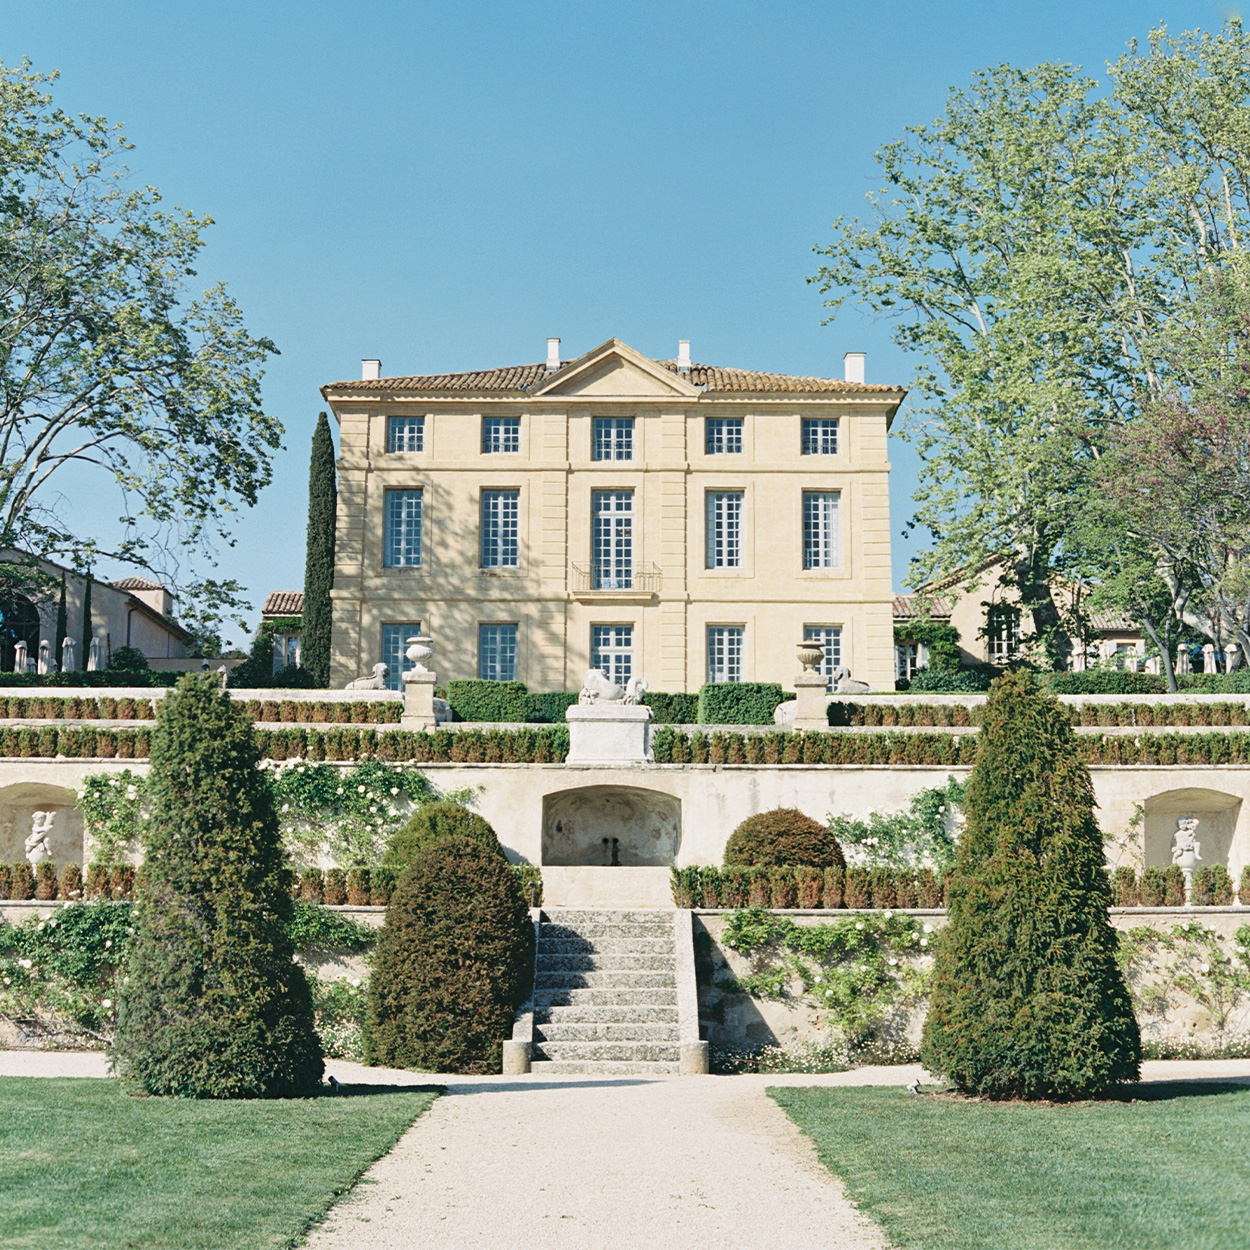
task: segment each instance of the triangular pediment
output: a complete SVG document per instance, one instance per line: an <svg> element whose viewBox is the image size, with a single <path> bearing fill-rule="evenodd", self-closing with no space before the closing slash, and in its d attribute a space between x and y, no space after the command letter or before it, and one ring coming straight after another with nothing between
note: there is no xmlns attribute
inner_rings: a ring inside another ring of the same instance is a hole
<svg viewBox="0 0 1250 1250"><path fill-rule="evenodd" d="M608 341L565 366L533 391L533 395L611 399L682 397L697 397L701 392L691 384L615 338Z"/></svg>

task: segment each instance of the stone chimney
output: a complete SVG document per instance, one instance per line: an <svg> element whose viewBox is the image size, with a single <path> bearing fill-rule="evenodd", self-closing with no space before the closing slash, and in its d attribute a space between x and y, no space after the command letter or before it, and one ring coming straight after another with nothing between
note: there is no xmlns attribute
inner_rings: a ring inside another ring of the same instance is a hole
<svg viewBox="0 0 1250 1250"><path fill-rule="evenodd" d="M679 348L677 362L677 368L679 373L687 374L691 371L690 340L679 340Z"/></svg>
<svg viewBox="0 0 1250 1250"><path fill-rule="evenodd" d="M547 372L553 372L559 369L560 365L560 339L549 337L547 340L547 355L546 368Z"/></svg>
<svg viewBox="0 0 1250 1250"><path fill-rule="evenodd" d="M379 359L362 359L361 364L361 380L376 380L380 379L381 363Z"/></svg>
<svg viewBox="0 0 1250 1250"><path fill-rule="evenodd" d="M846 352L844 356L844 381L863 384L865 380L865 352Z"/></svg>

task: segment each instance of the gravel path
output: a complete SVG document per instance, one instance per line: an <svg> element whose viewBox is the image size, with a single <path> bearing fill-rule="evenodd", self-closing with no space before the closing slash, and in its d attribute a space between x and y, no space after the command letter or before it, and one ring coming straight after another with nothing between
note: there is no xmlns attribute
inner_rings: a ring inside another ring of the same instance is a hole
<svg viewBox="0 0 1250 1250"><path fill-rule="evenodd" d="M835 1075L639 1078L434 1076L330 1061L326 1069L345 1084L438 1084L447 1090L305 1243L312 1250L394 1250L433 1246L454 1250L643 1250L702 1241L723 1250L793 1250L795 1246L860 1250L889 1250L880 1230L846 1200L840 1182L819 1164L812 1147L764 1091L771 1085L903 1085L925 1074L914 1066L866 1068ZM105 1076L108 1068L100 1054L0 1051L0 1076ZM1144 1081L1239 1079L1250 1083L1250 1060L1204 1062L1159 1061L1143 1064Z"/></svg>

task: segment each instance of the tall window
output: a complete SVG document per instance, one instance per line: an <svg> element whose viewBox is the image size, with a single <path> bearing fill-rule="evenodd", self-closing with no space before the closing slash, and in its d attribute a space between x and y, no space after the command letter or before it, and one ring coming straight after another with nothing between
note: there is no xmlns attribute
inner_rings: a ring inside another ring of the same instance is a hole
<svg viewBox="0 0 1250 1250"><path fill-rule="evenodd" d="M421 452L424 448L424 416L392 416L387 419L387 452L404 453Z"/></svg>
<svg viewBox="0 0 1250 1250"><path fill-rule="evenodd" d="M594 417L592 421L592 461L627 461L633 459L634 417Z"/></svg>
<svg viewBox="0 0 1250 1250"><path fill-rule="evenodd" d="M896 680L910 680L915 673L919 665L919 647L917 643L896 643Z"/></svg>
<svg viewBox="0 0 1250 1250"><path fill-rule="evenodd" d="M743 449L743 418L705 418L705 453L709 455L718 454L734 454L741 453Z"/></svg>
<svg viewBox="0 0 1250 1250"><path fill-rule="evenodd" d="M632 625L596 625L592 627L591 652L591 666L600 670L614 683L623 687L628 683L632 674Z"/></svg>
<svg viewBox="0 0 1250 1250"><path fill-rule="evenodd" d="M632 550L633 491L594 491L592 495L592 588L597 589L631 589L633 585L632 568Z"/></svg>
<svg viewBox="0 0 1250 1250"><path fill-rule="evenodd" d="M272 671L275 675L284 667L299 665L301 653L301 635L298 631L293 633L277 633L273 635L273 666Z"/></svg>
<svg viewBox="0 0 1250 1250"><path fill-rule="evenodd" d="M484 624L479 626L479 679L498 681L517 681L517 636L518 628L516 624Z"/></svg>
<svg viewBox="0 0 1250 1250"><path fill-rule="evenodd" d="M707 681L712 682L740 682L742 678L742 659L744 632L743 626L709 626L707 630Z"/></svg>
<svg viewBox="0 0 1250 1250"><path fill-rule="evenodd" d="M706 492L706 568L742 567L742 544L741 540L743 493L739 491L729 492Z"/></svg>
<svg viewBox="0 0 1250 1250"><path fill-rule="evenodd" d="M986 631L988 658L993 664L1006 664L1018 656L1021 645L1020 623L1021 619L1020 609L1014 605L1000 602L989 605L986 615Z"/></svg>
<svg viewBox="0 0 1250 1250"><path fill-rule="evenodd" d="M839 419L835 418L802 418L801 423L801 455L836 455L838 450Z"/></svg>
<svg viewBox="0 0 1250 1250"><path fill-rule="evenodd" d="M820 642L824 651L824 656L818 671L825 677L827 690L833 690L833 672L841 663L841 626L804 626L804 640Z"/></svg>
<svg viewBox="0 0 1250 1250"><path fill-rule="evenodd" d="M519 562L519 490L483 490L481 497L481 568L517 567Z"/></svg>
<svg viewBox="0 0 1250 1250"><path fill-rule="evenodd" d="M423 493L421 489L409 490L387 490L385 494L384 515L384 567L419 567L422 562L422 511Z"/></svg>
<svg viewBox="0 0 1250 1250"><path fill-rule="evenodd" d="M520 451L520 417L485 417L482 424L482 453L515 453Z"/></svg>
<svg viewBox="0 0 1250 1250"><path fill-rule="evenodd" d="M410 622L403 624L390 624L382 626L381 646L381 660L388 665L389 672L386 680L388 689L398 690L403 688L402 673L408 666L405 655L408 638L421 635L421 622Z"/></svg>
<svg viewBox="0 0 1250 1250"><path fill-rule="evenodd" d="M840 568L839 501L839 492L803 492L803 568Z"/></svg>

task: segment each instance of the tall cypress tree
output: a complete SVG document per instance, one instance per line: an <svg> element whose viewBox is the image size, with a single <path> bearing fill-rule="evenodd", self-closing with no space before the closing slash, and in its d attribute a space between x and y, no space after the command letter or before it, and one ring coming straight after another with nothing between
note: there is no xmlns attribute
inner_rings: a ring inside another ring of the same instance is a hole
<svg viewBox="0 0 1250 1250"><path fill-rule="evenodd" d="M87 668L90 646L93 636L92 611L92 575L89 569L85 575L83 599L82 644L80 664L83 670Z"/></svg>
<svg viewBox="0 0 1250 1250"><path fill-rule="evenodd" d="M313 675L319 687L328 687L330 676L331 642L331 591L333 583L337 494L334 449L327 414L323 411L319 415L312 441L309 482L309 500L302 628L301 662Z"/></svg>
<svg viewBox="0 0 1250 1250"><path fill-rule="evenodd" d="M61 583L56 623L55 640L53 659L58 667L63 663L64 653L63 645L67 636L67 589L66 576L63 571Z"/></svg>
<svg viewBox="0 0 1250 1250"><path fill-rule="evenodd" d="M987 702L966 801L967 826L958 848L950 883L947 926L937 941L932 992L921 1045L921 1062L968 1092L994 1097L1088 1097L1139 1077L1141 1046L1130 998L1115 960L1117 939L1108 914L1111 896L1089 772L1079 758L1070 722L1056 699L1040 693L1029 675L1013 672L994 682Z"/></svg>
<svg viewBox="0 0 1250 1250"><path fill-rule="evenodd" d="M164 700L152 741L148 789L152 805L144 840L144 865L139 884L138 930L130 946L112 1054L113 1065L126 1084L152 1094L212 1098L307 1096L317 1090L324 1067L307 978L296 964L289 930L293 915L272 795L259 768L250 717L221 690L215 676L185 675Z"/></svg>

